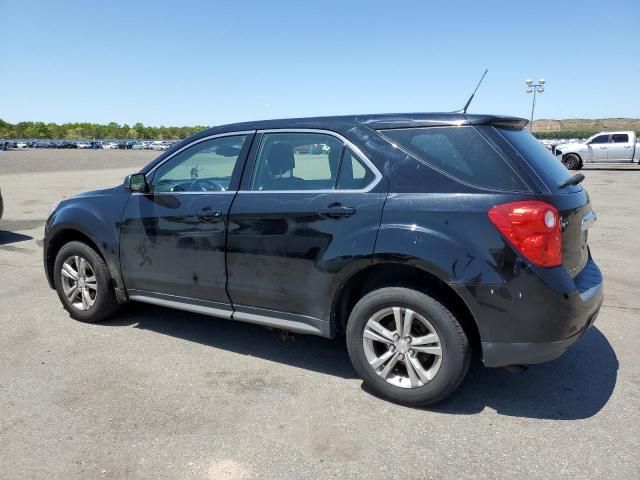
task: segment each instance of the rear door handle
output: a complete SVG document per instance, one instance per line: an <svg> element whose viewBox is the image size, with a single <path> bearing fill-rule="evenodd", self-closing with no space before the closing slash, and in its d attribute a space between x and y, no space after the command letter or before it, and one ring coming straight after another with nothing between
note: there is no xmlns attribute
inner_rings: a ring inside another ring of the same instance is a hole
<svg viewBox="0 0 640 480"><path fill-rule="evenodd" d="M631 145L625 145L624 148L631 148Z"/></svg>
<svg viewBox="0 0 640 480"><path fill-rule="evenodd" d="M602 149L606 149L608 147L603 146L599 147Z"/></svg>
<svg viewBox="0 0 640 480"><path fill-rule="evenodd" d="M208 207L202 208L204 209L199 210L196 216L200 222L211 223L216 221L222 217L222 211L215 211Z"/></svg>
<svg viewBox="0 0 640 480"><path fill-rule="evenodd" d="M352 207L348 207L343 205L339 203L334 203L321 208L318 212L321 217L335 219L339 218L348 217L354 214L356 210Z"/></svg>

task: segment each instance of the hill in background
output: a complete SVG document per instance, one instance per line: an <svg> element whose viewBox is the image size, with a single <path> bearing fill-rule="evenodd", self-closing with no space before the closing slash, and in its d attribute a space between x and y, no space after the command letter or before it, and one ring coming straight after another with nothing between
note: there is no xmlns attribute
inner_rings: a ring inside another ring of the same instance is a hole
<svg viewBox="0 0 640 480"><path fill-rule="evenodd" d="M620 118L607 118L605 119L565 119L561 120L549 119L544 119L534 120L533 125L533 132L539 132L579 131L589 131L595 133L608 130L621 130L640 131L640 119Z"/></svg>

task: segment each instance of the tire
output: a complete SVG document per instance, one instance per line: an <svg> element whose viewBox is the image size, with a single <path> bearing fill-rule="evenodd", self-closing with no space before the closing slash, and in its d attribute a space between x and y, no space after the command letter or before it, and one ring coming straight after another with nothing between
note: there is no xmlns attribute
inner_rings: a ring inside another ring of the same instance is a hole
<svg viewBox="0 0 640 480"><path fill-rule="evenodd" d="M376 290L363 297L354 307L349 318L346 331L347 346L353 366L366 385L376 394L393 402L409 406L424 406L441 401L453 393L463 380L469 368L471 357L469 340L457 319L443 304L433 297L411 289L393 287ZM413 319L409 324L412 329L408 335L388 344L388 334L397 332L396 314L400 313L401 323L406 318L407 310L414 312ZM416 360L422 368L422 372L413 366L414 375L412 380L407 364L415 365ZM391 360L380 365L376 363L393 351ZM397 354L396 362L383 379L386 369ZM417 352L418 349L434 352L440 347L440 356L424 352ZM433 333L437 336L437 341L424 342ZM382 332L375 323L386 328L386 333ZM407 338L413 343L413 350L407 341L401 342ZM423 381L426 372L427 381ZM381 336L385 341L378 341Z"/></svg>
<svg viewBox="0 0 640 480"><path fill-rule="evenodd" d="M582 168L582 162L579 156L575 154L568 154L562 157L562 162L568 170L578 170Z"/></svg>
<svg viewBox="0 0 640 480"><path fill-rule="evenodd" d="M118 309L118 303L116 298L111 275L107 266L102 258L93 248L82 242L73 241L64 245L57 254L54 266L54 283L61 302L72 318L81 321L91 323L102 321L112 315ZM71 292L75 285L77 293L71 298L64 291ZM74 280L72 272L77 273ZM82 264L83 259L87 264ZM86 297L82 290L86 291Z"/></svg>

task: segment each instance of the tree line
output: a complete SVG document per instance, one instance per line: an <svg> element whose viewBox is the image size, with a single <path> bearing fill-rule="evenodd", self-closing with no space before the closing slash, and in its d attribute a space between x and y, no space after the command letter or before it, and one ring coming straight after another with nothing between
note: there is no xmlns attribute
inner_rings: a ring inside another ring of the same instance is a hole
<svg viewBox="0 0 640 480"><path fill-rule="evenodd" d="M83 122L59 124L55 123L33 122L21 122L14 124L9 123L0 119L0 138L9 139L137 139L170 140L183 138L209 127L200 125L175 127L169 126L146 126L141 123L137 123L131 126L125 123L121 125L114 122L102 124Z"/></svg>
<svg viewBox="0 0 640 480"><path fill-rule="evenodd" d="M602 131L606 131L606 129L602 130L570 130L552 131L538 132L534 131L533 134L536 138L541 139L548 139L550 140L563 138L562 139L574 138L577 139L585 139L593 135ZM636 131L636 137L640 139L640 131Z"/></svg>
<svg viewBox="0 0 640 480"><path fill-rule="evenodd" d="M130 139L153 140L171 140L185 138L194 133L209 128L203 125L174 127L161 126L157 127L151 126L145 126L141 123L137 123L132 126L113 122L106 124L102 124L83 122L59 124L55 123L33 122L21 122L14 124L9 123L0 119L0 138L7 139ZM540 132L532 132L539 139L574 138L583 139L599 132L598 130L562 130L564 131ZM636 134L640 139L640 130Z"/></svg>

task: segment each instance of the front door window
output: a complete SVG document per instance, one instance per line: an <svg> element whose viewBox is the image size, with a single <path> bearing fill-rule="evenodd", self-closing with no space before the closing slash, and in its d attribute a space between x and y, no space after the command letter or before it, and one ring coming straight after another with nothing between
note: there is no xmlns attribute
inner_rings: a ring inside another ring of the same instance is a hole
<svg viewBox="0 0 640 480"><path fill-rule="evenodd" d="M226 191L230 189L231 181L238 159L247 136L243 135L219 137L200 142L180 152L167 162L159 167L154 176L153 185L154 193L207 192Z"/></svg>

